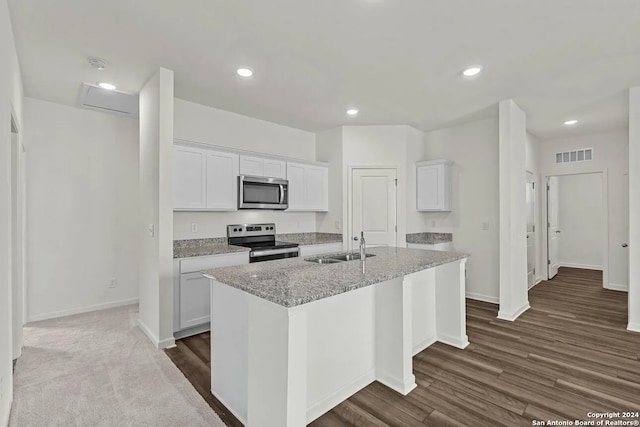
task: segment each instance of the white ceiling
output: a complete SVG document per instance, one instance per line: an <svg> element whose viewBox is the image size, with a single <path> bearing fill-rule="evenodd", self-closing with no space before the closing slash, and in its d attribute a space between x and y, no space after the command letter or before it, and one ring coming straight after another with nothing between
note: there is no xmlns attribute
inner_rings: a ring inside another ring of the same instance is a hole
<svg viewBox="0 0 640 427"><path fill-rule="evenodd" d="M180 98L315 132L344 124L407 124L426 130L495 113L494 103L511 97L527 112L530 131L543 139L623 127L628 120L625 89L640 84L640 2L634 0L270 0L100 0L9 0L27 96L76 106L81 82L112 81L122 91L136 92L160 65L175 71L175 96ZM459 77L463 67L481 63L485 69L478 78L466 80ZM109 67L100 73L87 65L87 56L106 58ZM235 69L244 65L255 69L254 79L244 81L235 75ZM346 108L357 105L361 113L355 118L345 116ZM576 117L581 123L568 130L561 122Z"/></svg>

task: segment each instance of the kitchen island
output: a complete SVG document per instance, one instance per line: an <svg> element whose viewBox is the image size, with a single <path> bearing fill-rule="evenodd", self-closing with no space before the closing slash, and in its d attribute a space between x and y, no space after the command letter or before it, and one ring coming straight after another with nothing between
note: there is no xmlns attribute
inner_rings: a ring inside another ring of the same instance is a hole
<svg viewBox="0 0 640 427"><path fill-rule="evenodd" d="M360 260L322 264L296 258L208 270L203 273L211 279L211 391L240 421L249 426L304 426L373 381L378 381L402 394L408 394L416 385L412 369L412 357L436 341L463 348L468 345L465 324L465 270L466 254L397 248L370 248L364 271Z"/></svg>

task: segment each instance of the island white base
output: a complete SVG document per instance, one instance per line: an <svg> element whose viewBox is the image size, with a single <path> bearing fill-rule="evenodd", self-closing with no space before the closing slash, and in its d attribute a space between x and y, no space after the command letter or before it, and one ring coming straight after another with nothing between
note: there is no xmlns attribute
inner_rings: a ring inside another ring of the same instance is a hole
<svg viewBox="0 0 640 427"><path fill-rule="evenodd" d="M212 392L243 424L251 426L302 426L314 420L367 385L376 380L406 396L416 385L412 370L412 357L437 340L463 349L468 343L465 329L464 264L465 259L291 308L281 306L212 280L211 307Z"/></svg>

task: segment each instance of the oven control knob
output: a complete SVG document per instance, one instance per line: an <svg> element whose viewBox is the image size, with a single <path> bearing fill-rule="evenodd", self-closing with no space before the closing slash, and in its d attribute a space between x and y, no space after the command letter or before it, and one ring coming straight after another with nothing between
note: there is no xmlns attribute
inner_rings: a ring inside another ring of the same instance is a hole
<svg viewBox="0 0 640 427"><path fill-rule="evenodd" d="M237 232L239 230L236 228L234 228L234 232Z"/></svg>

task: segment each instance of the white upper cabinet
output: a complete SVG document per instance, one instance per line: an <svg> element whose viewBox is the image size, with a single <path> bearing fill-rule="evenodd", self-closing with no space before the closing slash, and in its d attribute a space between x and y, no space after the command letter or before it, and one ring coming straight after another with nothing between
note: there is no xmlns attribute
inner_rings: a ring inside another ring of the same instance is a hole
<svg viewBox="0 0 640 427"><path fill-rule="evenodd" d="M230 211L237 210L238 177L239 173L238 166L238 155L233 153L211 151L207 151L207 201L206 208L212 210L219 210Z"/></svg>
<svg viewBox="0 0 640 427"><path fill-rule="evenodd" d="M206 208L206 150L196 148L174 145L174 183L173 187L174 209L202 209Z"/></svg>
<svg viewBox="0 0 640 427"><path fill-rule="evenodd" d="M174 149L174 210L213 210L232 211L237 210L237 182L239 161L237 154L210 150L203 148L198 148L175 144Z"/></svg>
<svg viewBox="0 0 640 427"><path fill-rule="evenodd" d="M452 162L447 160L435 160L433 161L425 161L416 163L416 179L417 199L416 206L418 211L451 211L452 205L452 180L451 176Z"/></svg>
<svg viewBox="0 0 640 427"><path fill-rule="evenodd" d="M287 178L289 182L288 190L289 204L289 211L328 211L328 168L324 166L287 162Z"/></svg>
<svg viewBox="0 0 640 427"><path fill-rule="evenodd" d="M240 155L240 173L241 175L272 177L286 179L286 162L284 161L266 158L256 157L252 156Z"/></svg>

